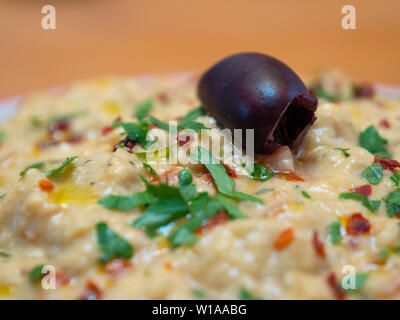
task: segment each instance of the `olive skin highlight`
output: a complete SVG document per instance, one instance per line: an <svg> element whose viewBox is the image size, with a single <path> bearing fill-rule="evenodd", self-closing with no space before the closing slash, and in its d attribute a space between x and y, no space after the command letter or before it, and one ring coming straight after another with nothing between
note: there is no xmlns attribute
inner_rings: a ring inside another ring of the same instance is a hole
<svg viewBox="0 0 400 320"><path fill-rule="evenodd" d="M279 60L267 55L256 53L240 53L228 57L218 62L204 73L200 80L198 87L198 95L202 105L210 115L214 117L222 128L237 129L254 129L255 142L254 142L255 152L263 154L272 154L279 146L286 145L293 149L299 144L307 130L316 119L315 114L318 102L317 98L309 92L306 86L293 70ZM245 146L245 133L243 132L243 146Z"/></svg>

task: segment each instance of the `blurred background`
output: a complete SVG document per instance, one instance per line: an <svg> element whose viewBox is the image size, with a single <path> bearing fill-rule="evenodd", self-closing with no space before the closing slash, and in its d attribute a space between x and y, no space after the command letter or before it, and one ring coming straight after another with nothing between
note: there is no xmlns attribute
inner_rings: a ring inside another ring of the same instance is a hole
<svg viewBox="0 0 400 320"><path fill-rule="evenodd" d="M229 54L242 51L259 51L278 57L299 73L308 75L321 68L332 67L341 69L356 79L400 85L400 0L392 0L203 0L199 1L185 0L0 0L0 98L64 84L79 79L107 74L135 75L146 73L197 70L201 72L217 60ZM341 26L341 7L347 4L355 5L357 30L343 30ZM56 30L45 30L41 29L42 5L53 4L56 9Z"/></svg>

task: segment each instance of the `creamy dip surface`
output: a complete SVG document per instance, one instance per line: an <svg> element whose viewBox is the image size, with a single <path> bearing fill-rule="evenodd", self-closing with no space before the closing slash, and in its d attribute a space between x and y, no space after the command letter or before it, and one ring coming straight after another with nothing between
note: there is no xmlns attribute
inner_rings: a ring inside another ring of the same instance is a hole
<svg viewBox="0 0 400 320"><path fill-rule="evenodd" d="M371 98L355 98L331 101L320 98L316 121L306 135L301 145L293 153L283 146L271 156L257 156L256 161L275 174L264 182L256 179L238 162L225 163L225 168L235 183L235 190L259 198L259 202L230 198L230 203L246 217L233 219L224 206L200 223L190 235L196 239L191 243L173 247L169 237L175 229L194 218L188 213L152 232L131 223L143 215L149 204L141 205L124 211L107 208L100 200L110 195L125 197L147 190L141 177L157 188L166 181L178 191L178 173L188 167L198 194L205 191L213 198L217 191L212 176L202 164L169 164L157 163L163 156L160 151L153 161L145 161L139 156L146 152L138 143L118 143L126 137L123 127L111 127L114 120L136 123L135 110L146 103L150 114L161 121L179 120L200 105L196 97L197 76L193 74L172 75L131 78L105 78L79 83L50 92L33 94L24 98L15 116L0 123L0 298L5 299L232 299L246 298L277 299L394 299L400 298L400 229L397 217L397 180L396 163L373 166L376 157L360 145L360 133L372 125L386 142L385 147L393 159L400 159L400 102L377 95ZM195 120L209 129L209 136L220 134L215 119L203 115ZM342 279L353 272L357 288L342 287ZM179 152L186 152L187 145L198 142L190 138L178 144ZM149 136L162 129L154 125L149 130ZM246 156L238 154L242 164L248 160ZM104 240L99 239L100 228L105 232ZM217 160L222 156L220 151L212 153ZM64 167L60 167L63 161L74 156ZM55 278L52 289L50 279L54 272ZM172 207L165 206L166 213Z"/></svg>

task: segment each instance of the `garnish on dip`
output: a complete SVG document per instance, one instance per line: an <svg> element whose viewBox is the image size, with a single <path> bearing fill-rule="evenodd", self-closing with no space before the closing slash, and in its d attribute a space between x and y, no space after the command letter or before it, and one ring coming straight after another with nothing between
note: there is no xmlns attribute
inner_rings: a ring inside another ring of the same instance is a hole
<svg viewBox="0 0 400 320"><path fill-rule="evenodd" d="M221 127L232 129L254 129L255 141L254 145L256 153L271 154L280 146L286 145L292 148L298 144L308 129L316 120L315 113L318 101L316 97L308 91L301 79L284 63L270 56L257 53L239 53L226 58L211 67L201 78L198 89L198 94L203 106L218 122ZM245 132L241 141L245 141Z"/></svg>

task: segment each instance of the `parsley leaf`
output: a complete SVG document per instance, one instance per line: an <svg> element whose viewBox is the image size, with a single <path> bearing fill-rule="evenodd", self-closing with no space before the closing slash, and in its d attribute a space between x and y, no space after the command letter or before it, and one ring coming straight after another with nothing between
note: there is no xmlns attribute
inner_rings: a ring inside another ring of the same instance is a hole
<svg viewBox="0 0 400 320"><path fill-rule="evenodd" d="M151 99L147 100L138 104L135 109L135 114L138 119L139 120L143 120L153 108L153 103Z"/></svg>
<svg viewBox="0 0 400 320"><path fill-rule="evenodd" d="M379 200L370 200L365 196L362 194L354 192L349 192L345 193L340 193L339 198L340 199L362 201L362 205L366 208L372 212L375 212L380 206L381 201Z"/></svg>
<svg viewBox="0 0 400 320"><path fill-rule="evenodd" d="M143 205L154 203L157 199L150 192L146 191L137 193L127 196L108 195L100 199L98 203L106 208L111 209L115 209L121 211L126 211L138 206Z"/></svg>
<svg viewBox="0 0 400 320"><path fill-rule="evenodd" d="M6 252L1 249L0 250L0 256L5 258L9 258L12 256L10 254Z"/></svg>
<svg viewBox="0 0 400 320"><path fill-rule="evenodd" d="M39 163L35 163L27 167L22 171L20 172L20 176L23 177L24 177L29 170L34 168L37 169L41 169L45 166L45 162L37 162Z"/></svg>
<svg viewBox="0 0 400 320"><path fill-rule="evenodd" d="M141 215L138 219L131 223L132 226L139 228L145 229L149 236L154 236L156 230L160 227L168 224L185 216L188 211L188 207L183 199L175 198L170 199L164 199L150 205L147 208Z"/></svg>
<svg viewBox="0 0 400 320"><path fill-rule="evenodd" d="M203 123L197 122L191 121L193 122L188 122L183 124L179 124L178 126L178 130L185 129L189 129L193 130L197 132L201 130L206 130L210 129L206 127Z"/></svg>
<svg viewBox="0 0 400 320"><path fill-rule="evenodd" d="M6 136L6 134L2 131L0 131L0 141L4 140Z"/></svg>
<svg viewBox="0 0 400 320"><path fill-rule="evenodd" d="M124 239L112 230L108 228L107 224L103 222L97 223L97 238L99 247L101 252L100 261L104 263L118 257L119 258L130 259L133 255L134 250L132 246Z"/></svg>
<svg viewBox="0 0 400 320"><path fill-rule="evenodd" d="M372 212L374 212L378 209L379 209L381 202L380 200L369 200L366 196L362 201L362 205L366 208Z"/></svg>
<svg viewBox="0 0 400 320"><path fill-rule="evenodd" d="M259 195L260 195L270 192L274 191L274 189L264 188L263 188L259 190L254 193L254 194Z"/></svg>
<svg viewBox="0 0 400 320"><path fill-rule="evenodd" d="M303 190L301 193L302 194L304 198L311 199L311 197L307 192Z"/></svg>
<svg viewBox="0 0 400 320"><path fill-rule="evenodd" d="M64 170L67 167L78 157L76 156L72 156L74 157L67 157L60 166L56 168L49 171L43 172L50 178L55 178L59 176Z"/></svg>
<svg viewBox="0 0 400 320"><path fill-rule="evenodd" d="M0 200L4 199L5 198L7 194L0 194Z"/></svg>
<svg viewBox="0 0 400 320"><path fill-rule="evenodd" d="M395 185L396 186L398 187L399 186L400 178L400 174L396 173L394 173L390 178Z"/></svg>
<svg viewBox="0 0 400 320"><path fill-rule="evenodd" d="M196 187L192 182L192 175L189 169L185 168L187 169L182 170L178 173L179 185L179 190L183 199L187 201L194 199L196 195Z"/></svg>
<svg viewBox="0 0 400 320"><path fill-rule="evenodd" d="M348 200L348 199L360 201L364 199L365 197L365 196L359 193L353 192L347 192L345 193L340 193L339 195L339 199L344 199Z"/></svg>
<svg viewBox="0 0 400 320"><path fill-rule="evenodd" d="M112 127L122 127L130 140L139 142L141 146L145 149L147 149L150 145L154 143L154 141L147 141L147 130L143 128L136 123L130 122L123 122L115 121L112 125Z"/></svg>
<svg viewBox="0 0 400 320"><path fill-rule="evenodd" d="M180 226L168 237L174 248L183 244L192 244L198 239L193 233L203 222L212 217L215 213L221 209L221 204L216 200L211 198L206 194L202 193L198 199L193 201L193 202L190 206L190 210L193 216L189 221Z"/></svg>
<svg viewBox="0 0 400 320"><path fill-rule="evenodd" d="M388 257L390 253L390 251L389 250L385 248L386 249L382 249L379 253L378 256L378 260L381 261L385 261Z"/></svg>
<svg viewBox="0 0 400 320"><path fill-rule="evenodd" d="M255 165L254 163L254 168L251 174L252 177L256 180L262 181L266 181L270 179L274 176L274 172L271 170L267 170L267 169L264 165L256 163Z"/></svg>
<svg viewBox="0 0 400 320"><path fill-rule="evenodd" d="M151 122L152 123L156 125L160 128L166 131L169 131L169 124L158 119L150 115L147 115L147 116Z"/></svg>
<svg viewBox="0 0 400 320"><path fill-rule="evenodd" d="M332 243L335 244L339 244L341 241L341 233L340 228L341 230L341 225L340 220L337 220L329 225L329 231L331 238Z"/></svg>
<svg viewBox="0 0 400 320"><path fill-rule="evenodd" d="M205 166L208 170L212 176L219 192L225 195L242 200L250 201L255 202L262 204L262 200L256 197L239 192L234 191L234 181L227 173L225 167L216 160L209 151L199 146L198 146L197 150L197 154L193 155L192 153L192 158Z"/></svg>
<svg viewBox="0 0 400 320"><path fill-rule="evenodd" d="M349 148L342 148L338 147L333 149L341 151L346 158L350 157L350 155L347 151L351 149Z"/></svg>
<svg viewBox="0 0 400 320"><path fill-rule="evenodd" d="M51 116L48 120L49 123L56 122L64 120L72 120L85 115L89 112L86 110L79 110L73 112L62 114L58 114Z"/></svg>
<svg viewBox="0 0 400 320"><path fill-rule="evenodd" d="M369 275L368 273L356 273L355 278L355 289L344 289L349 293L356 293L360 291L364 285Z"/></svg>
<svg viewBox="0 0 400 320"><path fill-rule="evenodd" d="M32 268L28 274L29 278L33 281L37 281L42 279L43 275L42 272L44 265L45 264L40 264L38 265L37 265L33 268Z"/></svg>
<svg viewBox="0 0 400 320"><path fill-rule="evenodd" d="M391 159L391 157L390 153L386 150L385 145L386 145L388 141L380 136L374 126L369 126L369 127L364 130L364 131L360 133L360 146L375 155L377 155L380 157L385 157L389 159Z"/></svg>
<svg viewBox="0 0 400 320"><path fill-rule="evenodd" d="M242 288L239 293L239 299L242 300L261 300L262 298L254 294L250 291L246 289Z"/></svg>
<svg viewBox="0 0 400 320"><path fill-rule="evenodd" d="M216 196L216 200L220 202L221 205L225 208L228 215L231 219L242 218L246 217L245 216L239 209L235 203L235 202L230 199L227 197L221 194L217 194Z"/></svg>
<svg viewBox="0 0 400 320"><path fill-rule="evenodd" d="M385 199L384 200L386 204L387 208L387 213L389 217L393 217L395 214L400 213L400 189L398 189L393 192L389 193L388 197Z"/></svg>
<svg viewBox="0 0 400 320"><path fill-rule="evenodd" d="M362 173L362 175L366 181L370 184L374 185L378 184L381 180L383 176L383 171L382 164L378 163L375 163L365 169Z"/></svg>
<svg viewBox="0 0 400 320"><path fill-rule="evenodd" d="M205 110L201 107L200 107L190 111L187 115L180 120L179 124L182 125L193 121L200 117L205 115L206 114Z"/></svg>

